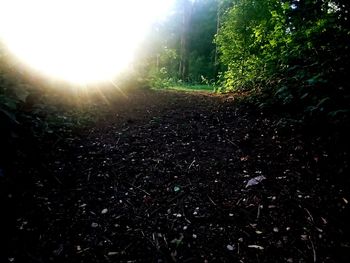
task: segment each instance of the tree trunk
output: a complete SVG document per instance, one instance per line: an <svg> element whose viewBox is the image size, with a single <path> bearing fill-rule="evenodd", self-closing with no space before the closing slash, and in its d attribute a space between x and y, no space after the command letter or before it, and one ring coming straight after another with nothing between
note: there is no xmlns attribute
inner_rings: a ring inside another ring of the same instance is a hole
<svg viewBox="0 0 350 263"><path fill-rule="evenodd" d="M222 0L217 0L217 20L216 31L216 35L218 35L220 30L221 20L221 16ZM218 45L216 42L215 46L215 50L214 67L214 76L217 76L219 71L219 59L218 61L219 54Z"/></svg>
<svg viewBox="0 0 350 263"><path fill-rule="evenodd" d="M189 29L191 14L191 2L188 0L183 0L181 1L182 13L182 18L180 42L180 55L179 72L179 76L182 81L187 82L188 80L188 65L189 67L188 51L189 47L188 42L188 37Z"/></svg>

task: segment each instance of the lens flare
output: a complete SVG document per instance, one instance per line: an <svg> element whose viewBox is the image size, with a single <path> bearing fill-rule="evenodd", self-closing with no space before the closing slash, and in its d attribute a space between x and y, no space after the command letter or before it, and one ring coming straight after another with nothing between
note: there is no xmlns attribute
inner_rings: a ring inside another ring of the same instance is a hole
<svg viewBox="0 0 350 263"><path fill-rule="evenodd" d="M79 84L92 83L108 80L127 68L133 61L135 51L156 19L165 14L171 7L173 0L49 0L0 0L0 39L15 57L19 58L23 63L45 75Z"/></svg>

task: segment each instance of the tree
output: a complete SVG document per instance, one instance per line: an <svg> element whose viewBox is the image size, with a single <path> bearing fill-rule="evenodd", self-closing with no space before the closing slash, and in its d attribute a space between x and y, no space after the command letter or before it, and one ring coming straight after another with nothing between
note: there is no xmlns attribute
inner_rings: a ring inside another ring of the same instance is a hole
<svg viewBox="0 0 350 263"><path fill-rule="evenodd" d="M223 85L228 90L248 90L258 95L262 93L283 104L294 104L298 107L303 107L308 112L314 114L318 112L338 112L337 108L347 108L349 100L349 89L345 88L347 86L345 72L349 70L349 45L350 41L349 26L349 3L342 0L301 0L297 1L263 0L237 0L224 16L222 25L216 39L220 54L220 60L227 68L223 75Z"/></svg>
<svg viewBox="0 0 350 263"><path fill-rule="evenodd" d="M182 18L181 22L180 45L180 52L179 73L180 78L183 82L188 80L188 76L189 50L189 45L188 41L189 35L188 36L189 29L192 10L191 10L192 5L190 1L188 0L181 0L180 4L181 6L181 14Z"/></svg>

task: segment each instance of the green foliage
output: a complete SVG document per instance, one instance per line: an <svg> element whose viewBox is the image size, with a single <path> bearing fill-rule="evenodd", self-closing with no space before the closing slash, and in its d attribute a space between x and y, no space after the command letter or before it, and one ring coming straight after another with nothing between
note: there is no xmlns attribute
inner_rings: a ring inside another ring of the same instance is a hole
<svg viewBox="0 0 350 263"><path fill-rule="evenodd" d="M214 62L215 58L215 51L216 47L213 39L216 33L217 12L218 4L216 0L203 0L194 2L192 10L191 22L188 34L189 34L189 80L193 83L201 83L203 77L212 81L216 79Z"/></svg>
<svg viewBox="0 0 350 263"><path fill-rule="evenodd" d="M222 28L216 38L216 42L220 47L222 63L227 66L227 70L222 75L224 85L227 90L238 90L253 89L257 84L268 80L270 76L276 72L276 67L284 62L281 55L286 53L285 48L289 41L289 36L284 15L284 9L282 4L277 0L258 0L254 1L250 0L238 1L227 13Z"/></svg>
<svg viewBox="0 0 350 263"><path fill-rule="evenodd" d="M217 0L188 1L191 6L189 15L190 17L188 26L184 29L183 22L183 10L182 5L184 1L178 0L176 7L172 15L166 20L156 24L144 45L142 52L144 57L137 63L142 64L142 78L147 80L151 86L159 88L185 83L192 84L202 84L202 76L210 82L214 82L216 78L216 71L214 62L216 45L212 42L216 32ZM185 52L188 63L187 68L188 73L185 80L180 72L180 66L182 50L181 41L183 32L186 32L187 43Z"/></svg>
<svg viewBox="0 0 350 263"><path fill-rule="evenodd" d="M179 84L176 84L168 86L164 89L173 90L189 92L197 92L195 91L204 92L215 92L215 87L210 85L199 85Z"/></svg>
<svg viewBox="0 0 350 263"><path fill-rule="evenodd" d="M167 69L165 67L159 68L161 69L154 68L150 70L148 78L148 82L151 87L159 88L163 88L168 87L175 84L175 80L169 76Z"/></svg>
<svg viewBox="0 0 350 263"><path fill-rule="evenodd" d="M260 98L261 106L272 102L303 109L307 114L318 115L328 113L333 116L332 112L344 113L349 104L349 92L346 73L349 69L349 45L350 41L349 26L349 4L345 1L314 1L310 0L298 1L263 0L238 0L233 2L233 6L226 12L223 24L215 40L219 46L221 62L225 65L226 69L220 75L221 82L225 91L248 91L256 98Z"/></svg>

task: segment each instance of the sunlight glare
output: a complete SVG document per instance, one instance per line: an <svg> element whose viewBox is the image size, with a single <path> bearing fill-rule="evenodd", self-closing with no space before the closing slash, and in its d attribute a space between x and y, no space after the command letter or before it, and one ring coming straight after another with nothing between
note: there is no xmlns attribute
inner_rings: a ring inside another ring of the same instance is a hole
<svg viewBox="0 0 350 263"><path fill-rule="evenodd" d="M127 68L132 61L136 49L155 20L164 15L171 7L173 0L52 0L0 0L0 39L14 55L30 67L48 76L80 84L104 81L110 79Z"/></svg>

